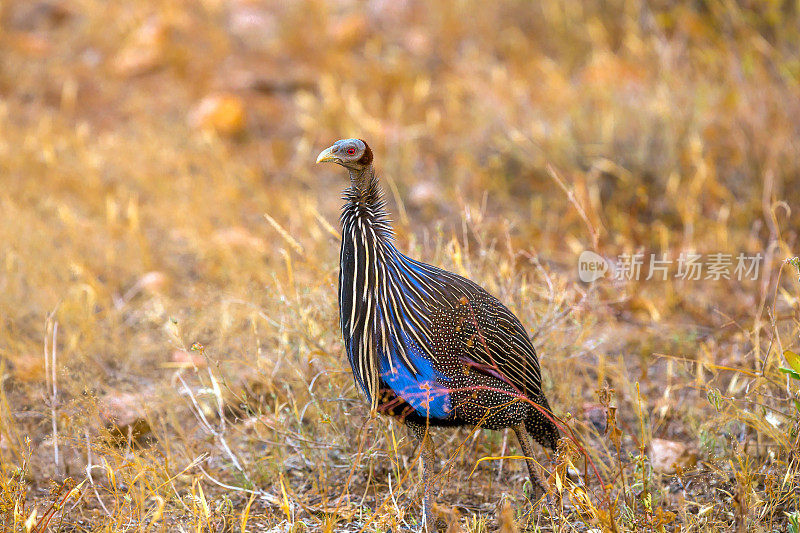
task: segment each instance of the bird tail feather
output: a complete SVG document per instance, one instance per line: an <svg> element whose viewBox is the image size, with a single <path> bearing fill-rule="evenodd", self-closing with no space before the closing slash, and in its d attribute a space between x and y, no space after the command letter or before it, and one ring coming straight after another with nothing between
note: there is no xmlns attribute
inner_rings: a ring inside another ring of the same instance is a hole
<svg viewBox="0 0 800 533"><path fill-rule="evenodd" d="M548 403L545 397L542 396L533 400L546 411L550 416L550 418L538 409L534 409L530 416L525 421L525 427L532 437L540 444L544 447L555 450L560 437L560 433L557 426L551 419L553 416Z"/></svg>

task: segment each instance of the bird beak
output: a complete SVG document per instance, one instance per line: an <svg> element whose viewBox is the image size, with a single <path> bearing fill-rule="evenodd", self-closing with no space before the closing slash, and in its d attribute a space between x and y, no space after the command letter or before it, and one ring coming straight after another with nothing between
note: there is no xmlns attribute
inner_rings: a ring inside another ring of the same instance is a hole
<svg viewBox="0 0 800 533"><path fill-rule="evenodd" d="M335 162L339 159L334 154L334 150L335 146L331 146L319 154L316 160L316 163L327 162Z"/></svg>

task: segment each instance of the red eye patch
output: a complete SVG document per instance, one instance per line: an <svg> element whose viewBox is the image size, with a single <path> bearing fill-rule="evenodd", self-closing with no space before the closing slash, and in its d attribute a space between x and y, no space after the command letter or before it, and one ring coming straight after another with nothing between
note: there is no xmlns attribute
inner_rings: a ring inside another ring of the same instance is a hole
<svg viewBox="0 0 800 533"><path fill-rule="evenodd" d="M351 155L355 154L355 148L351 148L353 147L347 149L347 154Z"/></svg>

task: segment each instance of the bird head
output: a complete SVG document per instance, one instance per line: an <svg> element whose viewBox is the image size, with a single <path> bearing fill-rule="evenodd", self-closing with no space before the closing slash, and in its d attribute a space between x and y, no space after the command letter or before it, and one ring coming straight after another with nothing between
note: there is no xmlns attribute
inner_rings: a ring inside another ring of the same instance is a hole
<svg viewBox="0 0 800 533"><path fill-rule="evenodd" d="M371 165L373 157L372 152L366 142L360 139L346 139L337 141L330 147L320 153L316 161L317 163L326 162L334 162L356 172L362 171Z"/></svg>

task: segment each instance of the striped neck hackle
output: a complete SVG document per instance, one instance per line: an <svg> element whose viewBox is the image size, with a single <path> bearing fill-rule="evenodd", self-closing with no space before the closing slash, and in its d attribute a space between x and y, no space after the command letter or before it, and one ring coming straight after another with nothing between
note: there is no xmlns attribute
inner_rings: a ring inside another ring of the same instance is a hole
<svg viewBox="0 0 800 533"><path fill-rule="evenodd" d="M378 238L392 240L393 232L388 214L382 188L371 161L371 152L369 164L360 168L348 168L350 176L350 186L343 192L343 198L346 202L342 209L341 220L345 232L355 224L359 223L370 225Z"/></svg>

